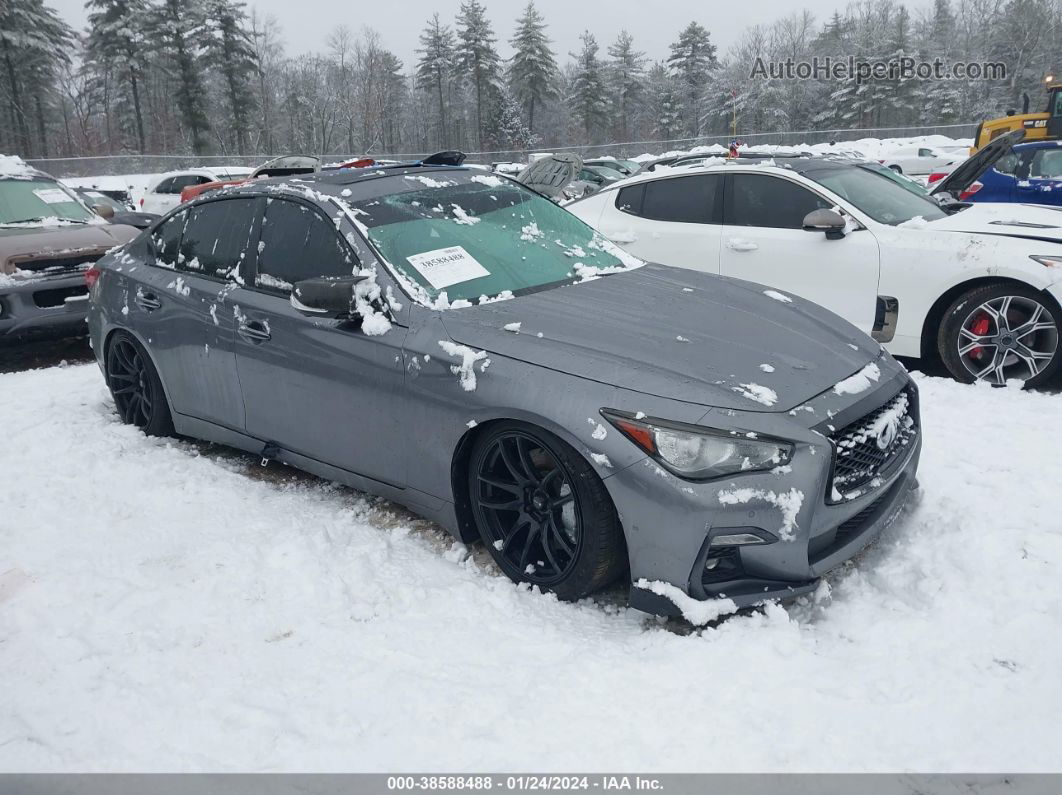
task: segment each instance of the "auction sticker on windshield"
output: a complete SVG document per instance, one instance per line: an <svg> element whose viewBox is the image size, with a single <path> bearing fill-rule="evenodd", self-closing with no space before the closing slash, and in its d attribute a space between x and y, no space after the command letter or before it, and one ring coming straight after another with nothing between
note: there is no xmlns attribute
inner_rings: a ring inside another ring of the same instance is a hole
<svg viewBox="0 0 1062 795"><path fill-rule="evenodd" d="M60 189L37 189L32 192L42 201L49 204L69 203L73 201L70 196Z"/></svg>
<svg viewBox="0 0 1062 795"><path fill-rule="evenodd" d="M463 282L490 275L489 271L460 245L446 248L434 250L406 257L410 263L434 288L439 289Z"/></svg>

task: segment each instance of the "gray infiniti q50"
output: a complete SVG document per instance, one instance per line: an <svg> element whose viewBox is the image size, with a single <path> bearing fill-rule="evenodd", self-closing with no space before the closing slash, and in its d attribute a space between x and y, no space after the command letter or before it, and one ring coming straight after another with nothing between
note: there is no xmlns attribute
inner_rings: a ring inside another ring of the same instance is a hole
<svg viewBox="0 0 1062 795"><path fill-rule="evenodd" d="M867 336L819 306L748 283L632 259L558 205L513 181L468 168L415 164L264 181L220 191L175 210L134 240L100 260L89 273L91 342L122 420L157 435L175 433L231 445L388 498L438 522L464 542L482 541L507 576L577 600L627 574L633 607L673 615L697 601L725 597L739 606L808 592L822 574L858 553L895 518L913 487L921 440L916 389L904 369Z"/></svg>

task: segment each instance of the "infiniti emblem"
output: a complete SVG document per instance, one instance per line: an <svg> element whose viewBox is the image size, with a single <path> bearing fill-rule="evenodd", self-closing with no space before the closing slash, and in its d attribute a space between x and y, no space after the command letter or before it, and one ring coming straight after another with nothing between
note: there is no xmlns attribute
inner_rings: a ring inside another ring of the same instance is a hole
<svg viewBox="0 0 1062 795"><path fill-rule="evenodd" d="M895 418L890 418L878 433L876 439L876 444L879 450L885 451L889 449L896 440L899 432L899 420Z"/></svg>

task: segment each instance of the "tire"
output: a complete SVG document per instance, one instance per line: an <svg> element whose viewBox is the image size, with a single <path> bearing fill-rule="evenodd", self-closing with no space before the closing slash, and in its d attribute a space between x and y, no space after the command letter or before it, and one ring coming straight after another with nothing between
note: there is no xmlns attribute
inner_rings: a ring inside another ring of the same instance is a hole
<svg viewBox="0 0 1062 795"><path fill-rule="evenodd" d="M472 516L479 535L499 567L513 582L527 582L553 592L562 600L576 601L608 585L627 569L628 562L622 529L610 496L595 471L575 450L553 434L523 423L505 422L492 427L475 441L469 460L469 493Z"/></svg>
<svg viewBox="0 0 1062 795"><path fill-rule="evenodd" d="M140 343L128 333L118 331L108 342L105 358L105 370L107 385L112 394L117 412L123 423L136 426L142 429L147 436L174 436L172 417L161 381L151 359Z"/></svg>
<svg viewBox="0 0 1062 795"><path fill-rule="evenodd" d="M899 174L903 174L903 172L902 168L898 165L893 164L887 167Z"/></svg>
<svg viewBox="0 0 1062 795"><path fill-rule="evenodd" d="M1062 322L1062 313L1057 304L1035 289L1022 285L998 284L974 288L959 296L945 312L938 332L937 347L944 364L955 379L967 383L983 380L1001 386L1011 379L1024 380L1026 387L1035 388L1053 381L1062 369L1062 346L1059 339L1059 327Z"/></svg>

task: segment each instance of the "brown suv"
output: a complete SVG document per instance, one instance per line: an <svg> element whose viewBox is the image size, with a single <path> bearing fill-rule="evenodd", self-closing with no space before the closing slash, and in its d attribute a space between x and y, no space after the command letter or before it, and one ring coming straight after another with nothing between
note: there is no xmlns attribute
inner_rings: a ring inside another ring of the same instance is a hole
<svg viewBox="0 0 1062 795"><path fill-rule="evenodd" d="M73 192L50 176L27 166L18 158L0 156L0 342L46 334L59 335L84 333L87 296L84 272L109 249L135 237L140 231L130 226L107 223L78 199Z"/></svg>

